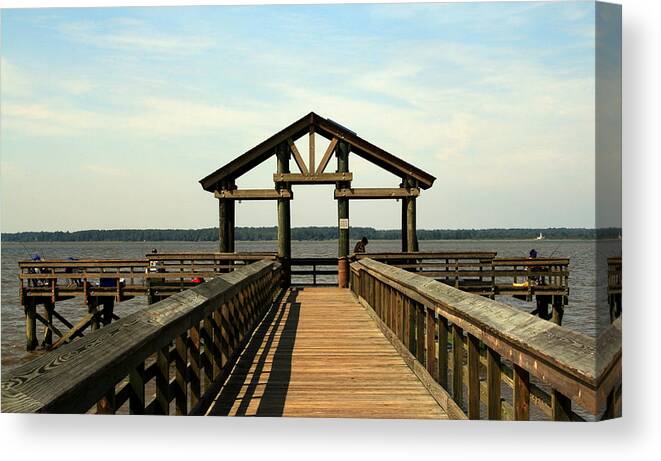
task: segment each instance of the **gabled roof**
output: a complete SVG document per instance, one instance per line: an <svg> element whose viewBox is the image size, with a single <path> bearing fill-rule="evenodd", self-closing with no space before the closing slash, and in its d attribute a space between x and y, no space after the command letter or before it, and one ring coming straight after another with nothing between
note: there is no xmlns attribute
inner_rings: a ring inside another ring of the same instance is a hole
<svg viewBox="0 0 661 461"><path fill-rule="evenodd" d="M275 154L275 147L289 139L295 140L309 132L313 126L314 132L330 140L335 137L350 144L351 152L402 178L409 177L416 179L420 188L427 189L434 183L435 177L380 148L361 138L354 132L330 120L312 112L290 125L199 181L206 191L215 191L221 182L234 180L252 169Z"/></svg>

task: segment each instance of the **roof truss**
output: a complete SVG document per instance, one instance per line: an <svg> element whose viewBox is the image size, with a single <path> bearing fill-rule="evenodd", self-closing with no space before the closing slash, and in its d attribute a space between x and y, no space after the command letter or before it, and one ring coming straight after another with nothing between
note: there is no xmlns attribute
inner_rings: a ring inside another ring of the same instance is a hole
<svg viewBox="0 0 661 461"><path fill-rule="evenodd" d="M275 154L275 148L282 143L287 143L294 159L302 175L311 177L322 176L339 141L343 141L349 144L351 152L404 179L414 180L420 188L427 189L433 184L435 177L361 138L354 132L330 120L311 112L303 117L204 178L200 182L204 189L212 192L222 188L226 184L230 184L239 177L257 166ZM327 138L330 143L319 164L315 167L315 146L314 137L315 133ZM309 135L309 160L307 166L294 142L305 134Z"/></svg>

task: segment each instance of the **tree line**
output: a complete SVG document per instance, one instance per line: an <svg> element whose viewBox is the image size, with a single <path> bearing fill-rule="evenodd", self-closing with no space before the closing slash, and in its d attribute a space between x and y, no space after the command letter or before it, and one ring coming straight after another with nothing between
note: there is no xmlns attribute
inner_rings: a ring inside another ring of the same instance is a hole
<svg viewBox="0 0 661 461"><path fill-rule="evenodd" d="M66 231L45 232L41 231L33 232L2 233L2 240L6 242L47 242L106 241L218 241L218 228L205 228L203 229L129 229ZM621 228L601 228L597 229L581 228L512 228L508 229L436 229L432 230L418 229L417 234L419 240L468 240L533 239L541 233L548 239L615 239L621 235ZM334 240L338 238L338 227L311 227L292 228L291 234L293 240L315 241L324 240ZM277 240L277 227L237 227L235 231L235 240L246 241ZM367 227L350 227L350 238L354 240L364 236L372 240L397 240L401 238L401 231L397 229L384 230Z"/></svg>

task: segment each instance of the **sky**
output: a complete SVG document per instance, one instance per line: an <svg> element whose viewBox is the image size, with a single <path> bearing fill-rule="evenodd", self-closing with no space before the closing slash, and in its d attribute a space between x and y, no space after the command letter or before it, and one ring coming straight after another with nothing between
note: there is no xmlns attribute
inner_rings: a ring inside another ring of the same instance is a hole
<svg viewBox="0 0 661 461"><path fill-rule="evenodd" d="M310 111L335 120L375 144L437 177L435 184L418 198L418 228L595 227L595 6L593 2L521 3L324 5L54 9L2 10L1 15L0 111L1 231L139 228L198 228L218 225L218 203L197 181ZM336 225L338 213L331 186L294 186L292 226ZM392 201L351 202L351 226L400 227L400 203ZM397 187L400 180L355 156L349 156L355 187ZM274 226L277 222L275 202L244 202L237 205L237 226ZM239 188L272 188L274 157L238 180ZM303 139L298 149L308 149Z"/></svg>

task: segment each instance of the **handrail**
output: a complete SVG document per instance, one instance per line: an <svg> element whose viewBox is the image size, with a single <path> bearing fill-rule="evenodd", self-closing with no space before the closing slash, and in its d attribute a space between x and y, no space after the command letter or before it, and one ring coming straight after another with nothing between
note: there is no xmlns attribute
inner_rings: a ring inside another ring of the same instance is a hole
<svg viewBox="0 0 661 461"><path fill-rule="evenodd" d="M196 413L202 408L228 373L246 341L270 305L280 281L281 267L278 262L263 260L223 275L189 290L183 291L113 323L2 375L2 412L84 413L97 404L97 412L112 413L127 403L131 414L151 413L168 415L172 402L177 414ZM149 402L145 402L145 386L155 377L155 397ZM176 372L171 372L173 362Z"/></svg>
<svg viewBox="0 0 661 461"><path fill-rule="evenodd" d="M294 257L289 260L291 270L290 273L293 276L312 276L312 285L317 285L319 276L338 276L338 257Z"/></svg>
<svg viewBox="0 0 661 461"><path fill-rule="evenodd" d="M435 252L380 253L355 253L351 258L355 261L370 259L388 264L420 274L469 292L493 298L497 295L510 295L532 301L535 296L557 297L553 301L554 309L559 309L568 302L569 288L569 258L496 258L497 252L463 251L441 251Z"/></svg>
<svg viewBox="0 0 661 461"><path fill-rule="evenodd" d="M597 339L587 336L538 318L499 302L459 290L426 277L366 258L352 264L351 288L363 304L370 307L381 321L441 386L449 392L448 373L452 376L452 398L461 407L463 403L464 374L467 374L468 401L468 416L477 420L480 416L480 399L486 401L489 419L501 419L503 407L500 396L500 384L506 367L501 358L511 363L513 376L510 380L513 388L512 415L514 419L529 419L529 403L537 404L540 400L534 394L531 400L531 387L539 388L529 380L531 376L550 389L550 414L553 419L562 420L577 419L571 407L573 402L596 416L606 407L606 415L613 415L619 403L621 383L621 320L617 321ZM487 383L480 382L479 369L486 360ZM452 348L452 361L448 355L448 345L460 343L462 347ZM464 366L464 348L467 348L467 360ZM486 351L485 355L480 354L481 349Z"/></svg>

